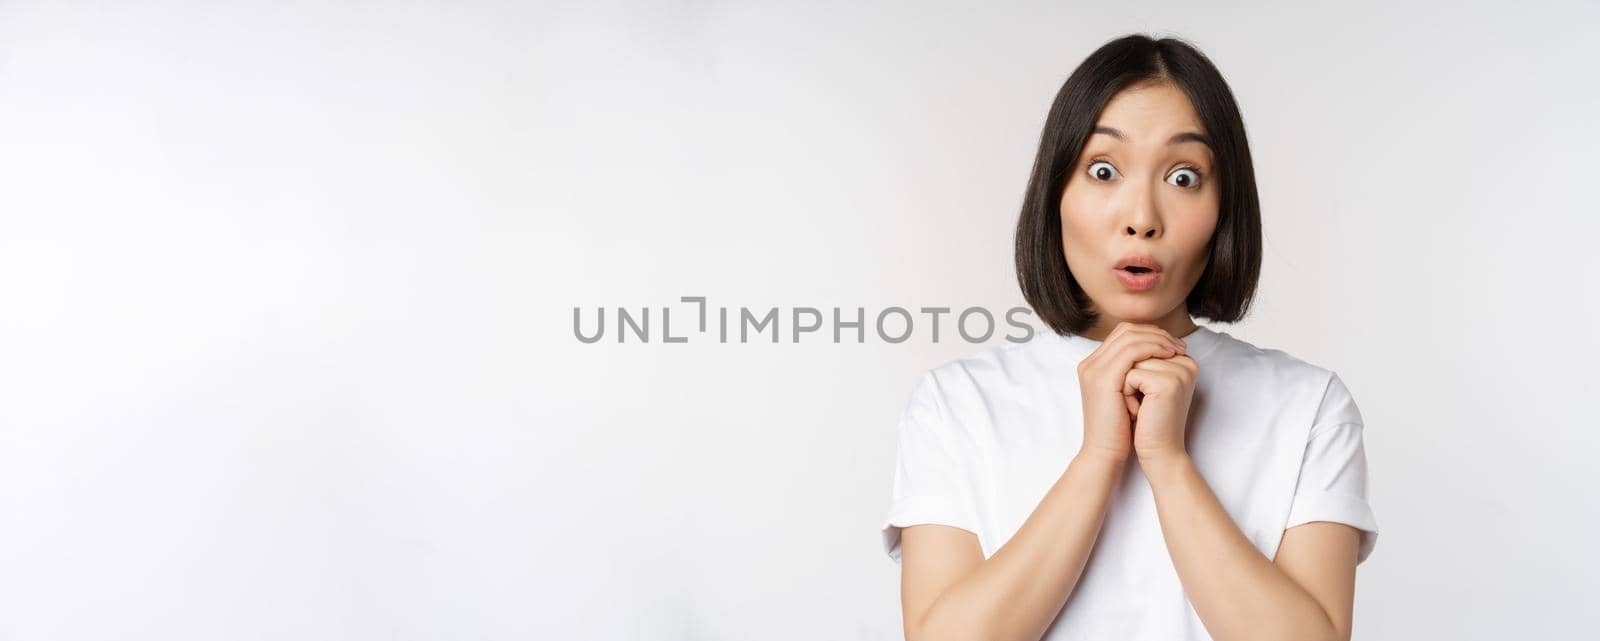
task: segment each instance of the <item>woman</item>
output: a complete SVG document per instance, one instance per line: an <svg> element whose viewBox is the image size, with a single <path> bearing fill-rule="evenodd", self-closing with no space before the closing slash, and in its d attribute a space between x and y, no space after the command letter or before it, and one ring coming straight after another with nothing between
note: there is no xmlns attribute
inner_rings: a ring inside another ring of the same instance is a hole
<svg viewBox="0 0 1600 641"><path fill-rule="evenodd" d="M1331 371L1196 324L1190 315L1232 323L1243 317L1256 287L1261 253L1259 206L1242 118L1221 74L1203 54L1181 40L1132 35L1109 42L1089 56L1064 83L1049 113L1018 223L1015 264L1024 297L1052 330L1030 342L1005 345L925 372L902 416L893 500L882 531L885 550L900 564L906 638L1014 641L1045 639L1349 639L1356 566L1373 550L1378 528L1367 498L1362 416L1342 380Z"/></svg>

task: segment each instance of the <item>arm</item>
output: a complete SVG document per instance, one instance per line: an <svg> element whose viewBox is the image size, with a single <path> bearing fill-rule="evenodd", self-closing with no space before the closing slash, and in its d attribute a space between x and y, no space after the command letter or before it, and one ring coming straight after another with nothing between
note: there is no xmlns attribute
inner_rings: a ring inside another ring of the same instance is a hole
<svg viewBox="0 0 1600 641"><path fill-rule="evenodd" d="M1177 452L1139 460L1152 488L1163 535L1183 586L1206 628L1218 641L1246 641L1258 639L1312 639L1338 641L1349 640L1359 531L1347 525L1328 522L1307 523L1286 530L1275 561L1269 561L1240 531L1186 453Z"/></svg>
<svg viewBox="0 0 1600 641"><path fill-rule="evenodd" d="M1041 638L1072 592L1098 535L1111 492L1126 465L1127 458L1081 450L1014 536L986 561L975 535L962 529L939 525L919 525L906 528L902 535L902 592L905 632L907 641L937 641L947 639L977 639L997 641L1035 641Z"/></svg>

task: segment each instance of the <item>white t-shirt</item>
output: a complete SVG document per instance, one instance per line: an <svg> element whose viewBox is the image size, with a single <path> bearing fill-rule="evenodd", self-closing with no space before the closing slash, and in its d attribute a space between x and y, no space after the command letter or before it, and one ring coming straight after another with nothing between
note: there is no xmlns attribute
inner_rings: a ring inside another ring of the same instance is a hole
<svg viewBox="0 0 1600 641"><path fill-rule="evenodd" d="M901 527L917 524L945 524L975 532L987 559L1013 536L1065 470L1081 445L1083 416L1076 366L1101 343L1077 335L1061 336L1046 330L1027 343L1007 344L926 371L902 413L892 499L882 530L883 549L899 564ZM1183 339L1200 370L1188 416L1187 448L1197 468L1241 531L1269 559L1273 558L1286 528L1311 521L1337 521L1363 530L1359 557L1363 562L1373 550L1378 529L1368 498L1362 417L1349 391L1336 374L1274 349L1263 349L1225 333L1202 326ZM1075 589L1043 639L1207 640L1211 639L1185 595L1162 534L1150 485L1132 454L1110 499L1098 539Z"/></svg>

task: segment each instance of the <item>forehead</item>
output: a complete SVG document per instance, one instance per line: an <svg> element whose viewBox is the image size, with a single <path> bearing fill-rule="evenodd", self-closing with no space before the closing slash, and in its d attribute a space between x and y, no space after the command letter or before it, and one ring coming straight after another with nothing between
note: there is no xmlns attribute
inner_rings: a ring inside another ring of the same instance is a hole
<svg viewBox="0 0 1600 641"><path fill-rule="evenodd" d="M1115 94L1101 112L1097 125L1116 129L1129 137L1127 143L1143 145L1163 145L1172 135L1184 132L1204 133L1204 129L1191 102L1181 89L1170 83L1133 85ZM1091 135L1091 140L1114 144L1120 142L1108 135Z"/></svg>

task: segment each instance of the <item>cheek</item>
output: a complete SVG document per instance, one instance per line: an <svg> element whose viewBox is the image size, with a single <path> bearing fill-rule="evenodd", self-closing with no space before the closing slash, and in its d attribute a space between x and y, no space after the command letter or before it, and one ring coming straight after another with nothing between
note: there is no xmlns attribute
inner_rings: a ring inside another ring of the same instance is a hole
<svg viewBox="0 0 1600 641"><path fill-rule="evenodd" d="M1095 243L1094 239L1104 235L1095 233L1092 228L1093 224L1089 218L1081 213L1084 210L1063 207L1060 219L1062 241L1064 250L1069 256L1076 255L1083 255L1089 247L1093 247Z"/></svg>
<svg viewBox="0 0 1600 641"><path fill-rule="evenodd" d="M1182 253L1191 258L1196 270L1202 269L1207 258L1207 252L1216 230L1217 217L1214 210L1202 210L1191 212L1187 215L1174 217L1169 227L1170 239L1180 248Z"/></svg>
<svg viewBox="0 0 1600 641"><path fill-rule="evenodd" d="M1095 205L1087 200L1081 190L1074 190L1069 188L1063 194L1060 204L1060 231L1063 256L1070 272L1074 267L1095 260L1090 252L1094 246L1092 239L1095 235L1090 228L1092 224L1089 212L1094 211Z"/></svg>
<svg viewBox="0 0 1600 641"><path fill-rule="evenodd" d="M1064 192L1059 204L1060 212L1064 234L1070 235L1087 224L1093 213L1104 205L1098 201L1089 194L1088 190L1075 189L1070 186Z"/></svg>

